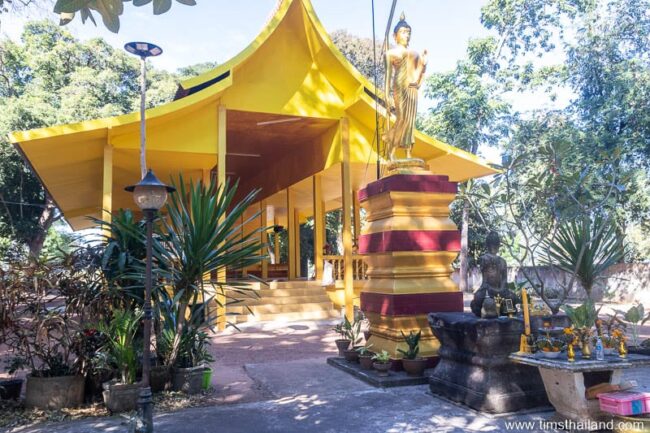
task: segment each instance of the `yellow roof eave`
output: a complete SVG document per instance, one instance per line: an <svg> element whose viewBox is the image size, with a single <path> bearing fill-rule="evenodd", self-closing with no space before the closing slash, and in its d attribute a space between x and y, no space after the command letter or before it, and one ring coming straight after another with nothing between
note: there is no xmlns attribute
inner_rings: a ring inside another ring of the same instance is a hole
<svg viewBox="0 0 650 433"><path fill-rule="evenodd" d="M73 134L96 131L104 129L113 129L140 122L140 112L134 112L107 118L95 119L71 124L59 125L25 131L17 131L9 133L9 141L18 145L31 141ZM145 110L145 119L150 120L159 119L177 113L186 109L197 108L204 104L217 100L222 92L233 84L232 72L229 76L202 91L168 103Z"/></svg>

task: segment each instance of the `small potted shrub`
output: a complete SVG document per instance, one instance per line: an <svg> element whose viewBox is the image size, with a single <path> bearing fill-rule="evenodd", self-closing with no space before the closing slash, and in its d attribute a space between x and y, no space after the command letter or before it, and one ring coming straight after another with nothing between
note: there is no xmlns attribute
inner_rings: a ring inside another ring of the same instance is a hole
<svg viewBox="0 0 650 433"><path fill-rule="evenodd" d="M351 341L347 338L347 334L346 325L347 324L351 326L349 322L346 317L344 322L337 324L333 329L337 333L338 333L340 338L338 338L335 342L339 353L339 357L344 357L344 351L347 350L350 345Z"/></svg>
<svg viewBox="0 0 650 433"><path fill-rule="evenodd" d="M378 373L378 375L383 377L388 376L388 372L391 367L390 357L388 352L384 350L381 351L383 352L375 354L372 358L373 362L373 366Z"/></svg>
<svg viewBox="0 0 650 433"><path fill-rule="evenodd" d="M369 350L372 345L371 343L370 345L357 348L358 358L361 368L365 370L371 370L373 367L373 359L374 353Z"/></svg>
<svg viewBox="0 0 650 433"><path fill-rule="evenodd" d="M402 335L408 347L408 350L396 349L403 355L402 362L402 366L409 376L422 376L426 366L426 359L418 357L419 351L419 343L421 336L421 330L416 333L410 331L408 337L402 330Z"/></svg>
<svg viewBox="0 0 650 433"><path fill-rule="evenodd" d="M207 348L210 343L207 333L194 327L187 328L180 341L181 346L178 359L176 364L172 371L172 388L176 391L180 391L190 394L194 394L199 393L203 389L206 372L206 364L214 361Z"/></svg>
<svg viewBox="0 0 650 433"><path fill-rule="evenodd" d="M646 315L642 304L638 304L629 308L627 311L615 310L616 314L622 314L622 323L626 330L629 329L627 333L629 338L628 353L631 353L650 356L650 340L641 341L639 337L639 328L649 321L650 321L650 313Z"/></svg>
<svg viewBox="0 0 650 433"><path fill-rule="evenodd" d="M343 351L345 359L349 362L358 362L359 353L357 351L357 344L361 342L361 321L356 319L353 323L350 323L346 317L345 322L346 335L350 343L349 348Z"/></svg>
<svg viewBox="0 0 650 433"><path fill-rule="evenodd" d="M140 311L134 312L127 310L115 310L111 319L108 324L102 323L99 328L106 337L107 341L103 349L107 356L110 364L114 365L118 372L118 378L104 383L103 388L104 403L109 411L114 413L134 410L137 405L137 401L140 389L140 385L136 383L137 357L136 347L140 346L136 341L136 336L142 315Z"/></svg>
<svg viewBox="0 0 650 433"><path fill-rule="evenodd" d="M21 391L24 380L13 377L14 378L9 378L0 380L0 399L5 400L18 400L20 396ZM10 374L14 375L15 371L10 364L8 367Z"/></svg>

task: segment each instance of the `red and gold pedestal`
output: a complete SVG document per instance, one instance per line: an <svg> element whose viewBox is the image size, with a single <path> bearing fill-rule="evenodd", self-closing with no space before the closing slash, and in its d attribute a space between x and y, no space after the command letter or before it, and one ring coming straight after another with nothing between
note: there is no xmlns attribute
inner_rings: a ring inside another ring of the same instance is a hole
<svg viewBox="0 0 650 433"><path fill-rule="evenodd" d="M449 217L449 206L456 196L457 184L449 181L447 176L436 176L423 169L415 171L404 170L371 183L359 192L359 199L366 212L367 224L359 239L359 253L366 255L368 279L361 292L361 309L369 320L371 337L368 342L375 353L385 350L395 359L402 358L397 348L405 350L407 346L401 334L421 330L420 357L435 357L440 346L428 325L427 315L431 312L450 312L463 311L463 297L457 285L451 280L452 264L460 249L460 233Z"/></svg>

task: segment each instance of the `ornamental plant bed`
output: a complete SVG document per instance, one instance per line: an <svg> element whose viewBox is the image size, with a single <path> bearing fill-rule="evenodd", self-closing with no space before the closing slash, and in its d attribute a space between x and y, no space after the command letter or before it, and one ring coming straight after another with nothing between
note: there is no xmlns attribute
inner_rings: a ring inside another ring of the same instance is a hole
<svg viewBox="0 0 650 433"><path fill-rule="evenodd" d="M402 330L402 335L409 349L407 350L396 349L403 355L402 364L403 368L409 376L422 377L427 364L427 359L418 357L419 349L419 341L421 337L421 330L416 333L410 331L408 337Z"/></svg>

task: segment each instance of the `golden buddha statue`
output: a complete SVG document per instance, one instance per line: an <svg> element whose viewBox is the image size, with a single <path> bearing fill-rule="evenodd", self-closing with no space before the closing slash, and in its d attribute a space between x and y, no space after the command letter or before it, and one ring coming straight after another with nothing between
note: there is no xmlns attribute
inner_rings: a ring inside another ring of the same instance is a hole
<svg viewBox="0 0 650 433"><path fill-rule="evenodd" d="M409 48L411 33L411 27L405 20L404 12L392 32L397 46L386 51L386 66L385 91L389 114L394 107L396 115L396 120L392 126L387 121L387 130L383 137L386 144L386 154L390 161L394 161L397 148L405 149L407 158L410 159L413 145L415 141L414 136L415 121L417 113L417 105L418 93L427 64L427 53L426 49L420 56L416 51Z"/></svg>

